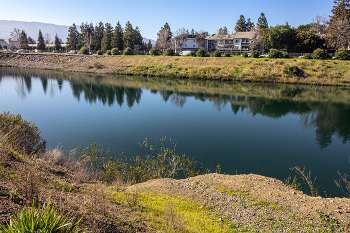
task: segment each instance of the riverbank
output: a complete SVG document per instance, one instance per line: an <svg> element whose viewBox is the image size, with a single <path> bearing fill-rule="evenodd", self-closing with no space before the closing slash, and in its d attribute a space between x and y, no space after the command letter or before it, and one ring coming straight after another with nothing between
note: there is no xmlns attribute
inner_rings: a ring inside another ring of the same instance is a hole
<svg viewBox="0 0 350 233"><path fill-rule="evenodd" d="M198 57L177 57L155 56L107 56L85 55L59 54L30 54L8 53L0 53L0 66L12 66L75 72L81 72L103 74L115 74L145 76L149 77L154 76L161 77L212 80L228 80L246 82L279 83L315 85L345 86L350 87L350 63L347 61L292 59L246 58L240 58L234 57L230 58Z"/></svg>

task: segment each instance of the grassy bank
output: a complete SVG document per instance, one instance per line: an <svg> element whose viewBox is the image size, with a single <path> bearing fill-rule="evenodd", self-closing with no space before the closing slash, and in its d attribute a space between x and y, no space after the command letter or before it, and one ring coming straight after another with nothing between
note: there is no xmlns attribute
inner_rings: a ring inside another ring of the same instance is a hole
<svg viewBox="0 0 350 233"><path fill-rule="evenodd" d="M28 59L27 57L32 55L21 54L10 57L2 56L0 60L2 65L15 65L21 67L27 67L67 71L90 72L94 73L115 74L145 76L149 77L154 76L160 77L208 80L226 80L246 82L279 83L287 83L317 85L350 86L350 65L349 61L327 60L285 59L253 58L240 58L234 57L230 58L200 57L177 57L155 56L95 56L87 55L65 56L46 54L42 58Z"/></svg>

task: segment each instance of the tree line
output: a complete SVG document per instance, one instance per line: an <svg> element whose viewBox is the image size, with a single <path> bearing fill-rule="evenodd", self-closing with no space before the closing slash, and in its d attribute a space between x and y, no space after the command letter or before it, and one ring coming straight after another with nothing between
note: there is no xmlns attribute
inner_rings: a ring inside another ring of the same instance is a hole
<svg viewBox="0 0 350 233"><path fill-rule="evenodd" d="M130 21L127 22L124 28L120 25L119 20L114 29L110 23L103 24L102 22L94 26L93 23L81 23L80 28L80 33L77 28L78 27L74 24L68 29L67 46L67 50L79 50L83 47L87 47L91 51L99 51L97 50L107 51L115 48L119 50L123 50L127 48L134 50L150 50L152 47L151 40L146 45L143 41L139 27L137 26L134 28L130 22Z"/></svg>

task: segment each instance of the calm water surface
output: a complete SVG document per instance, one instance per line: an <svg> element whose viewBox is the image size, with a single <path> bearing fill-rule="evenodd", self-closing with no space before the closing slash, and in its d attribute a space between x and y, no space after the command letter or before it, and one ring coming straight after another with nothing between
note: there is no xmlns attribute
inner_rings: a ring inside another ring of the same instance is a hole
<svg viewBox="0 0 350 233"><path fill-rule="evenodd" d="M49 149L59 146L66 152L78 146L85 147L95 140L105 148L109 147L113 156L122 151L128 156L144 155L145 151L141 150L137 144L146 138L151 139L155 136L171 138L173 142L178 142L177 153L185 153L213 170L218 163L222 165L222 172L229 174L242 174L253 173L277 178L282 180L290 175L294 176L294 172L288 169L293 166L300 166L312 171L312 176L317 176L316 185L321 195L325 190L327 195L338 196L343 195L334 184L334 179L339 179L337 171L350 174L349 158L350 154L350 89L330 87L316 87L285 85L231 83L185 80L170 80L159 78L121 77L33 70L14 68L0 68L0 112L9 111L15 114L20 113L24 118L35 122L42 132L43 138L47 140ZM151 143L156 144L154 138Z"/></svg>

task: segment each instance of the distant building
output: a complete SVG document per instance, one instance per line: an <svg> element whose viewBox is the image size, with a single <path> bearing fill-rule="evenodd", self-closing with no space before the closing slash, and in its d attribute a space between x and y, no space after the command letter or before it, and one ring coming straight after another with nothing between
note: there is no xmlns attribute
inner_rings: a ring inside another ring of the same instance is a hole
<svg viewBox="0 0 350 233"><path fill-rule="evenodd" d="M235 34L231 35L225 35L221 36L217 35L207 36L205 39L205 50L211 52L217 50L221 51L222 52L231 52L229 53L238 52L251 52L251 42L255 35L255 32L236 32Z"/></svg>
<svg viewBox="0 0 350 233"><path fill-rule="evenodd" d="M19 46L19 45L18 41L8 40L0 39L0 44L3 50L4 49L12 49L10 48L14 45L17 49Z"/></svg>

